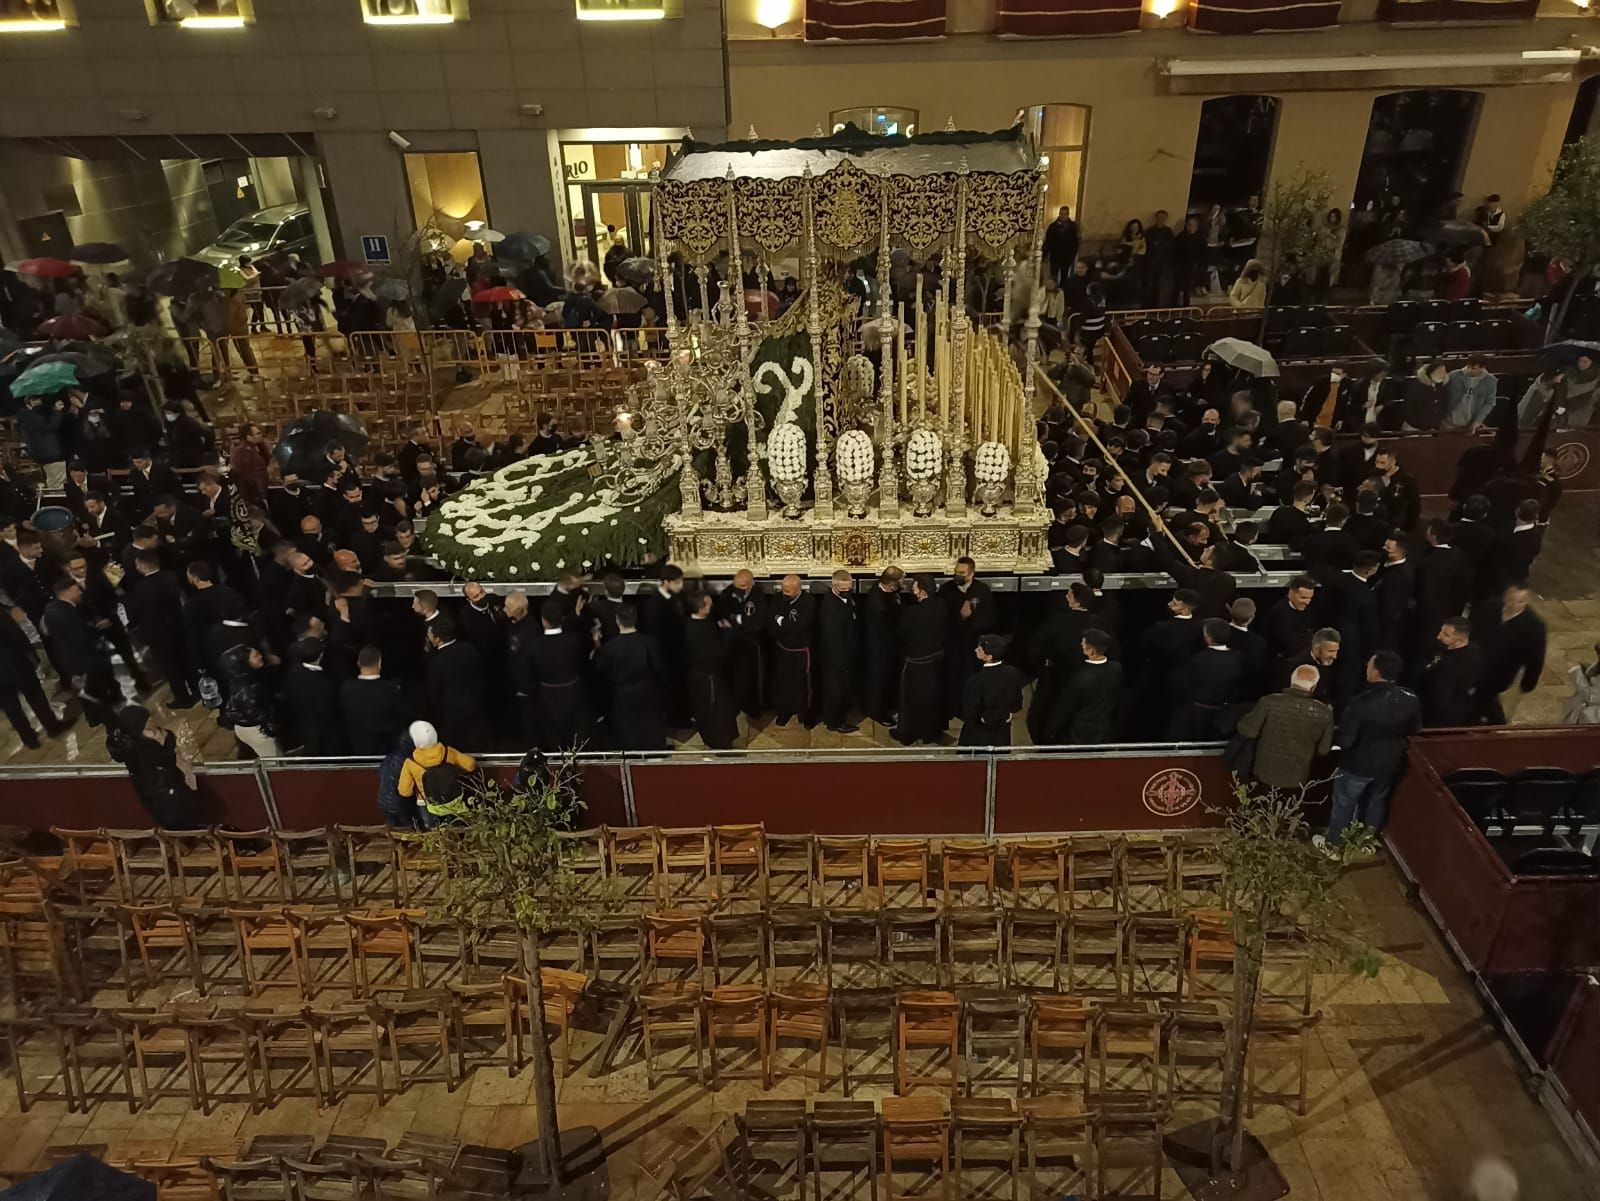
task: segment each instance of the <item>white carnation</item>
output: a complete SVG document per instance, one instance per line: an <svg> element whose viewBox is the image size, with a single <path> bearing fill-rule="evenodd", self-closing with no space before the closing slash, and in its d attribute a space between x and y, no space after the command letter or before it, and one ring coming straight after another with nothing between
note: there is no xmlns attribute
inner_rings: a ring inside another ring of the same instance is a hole
<svg viewBox="0 0 1600 1201"><path fill-rule="evenodd" d="M989 441L979 445L976 450L974 462L974 477L981 483L1003 483L1008 477L1011 467L1011 457L1006 447L999 442Z"/></svg>
<svg viewBox="0 0 1600 1201"><path fill-rule="evenodd" d="M923 480L937 478L941 473L943 462L943 447L938 433L931 429L923 428L913 431L907 442L905 455L908 478Z"/></svg>
<svg viewBox="0 0 1600 1201"><path fill-rule="evenodd" d="M850 430L841 435L835 448L839 477L845 481L855 483L868 483L873 479L875 460L874 449L871 437L861 430Z"/></svg>

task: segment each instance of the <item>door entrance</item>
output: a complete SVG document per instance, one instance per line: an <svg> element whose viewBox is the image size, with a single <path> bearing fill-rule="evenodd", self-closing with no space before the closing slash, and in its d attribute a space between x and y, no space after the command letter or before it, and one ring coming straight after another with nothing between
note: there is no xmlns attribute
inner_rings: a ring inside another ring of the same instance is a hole
<svg viewBox="0 0 1600 1201"><path fill-rule="evenodd" d="M575 238L586 252L587 259L602 268L606 255L618 241L628 249L628 257L652 255L650 231L650 185L630 182L580 184L582 203L580 219L575 225Z"/></svg>

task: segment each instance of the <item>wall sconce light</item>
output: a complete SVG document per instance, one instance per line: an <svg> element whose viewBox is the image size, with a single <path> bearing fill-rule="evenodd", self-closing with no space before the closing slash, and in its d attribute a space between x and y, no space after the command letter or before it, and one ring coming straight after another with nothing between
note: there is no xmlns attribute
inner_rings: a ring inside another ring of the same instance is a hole
<svg viewBox="0 0 1600 1201"><path fill-rule="evenodd" d="M65 20L24 18L11 20L0 20L0 34L63 31L68 27Z"/></svg>
<svg viewBox="0 0 1600 1201"><path fill-rule="evenodd" d="M1178 6L1178 0L1147 0L1146 11L1160 20L1164 20L1175 12Z"/></svg>
<svg viewBox="0 0 1600 1201"><path fill-rule="evenodd" d="M756 0L756 22L768 29L772 36L776 37L780 28L795 19L795 7L794 0Z"/></svg>
<svg viewBox="0 0 1600 1201"><path fill-rule="evenodd" d="M312 110L313 116L320 120L332 120L338 117L338 112L336 108L332 107L317 107Z"/></svg>

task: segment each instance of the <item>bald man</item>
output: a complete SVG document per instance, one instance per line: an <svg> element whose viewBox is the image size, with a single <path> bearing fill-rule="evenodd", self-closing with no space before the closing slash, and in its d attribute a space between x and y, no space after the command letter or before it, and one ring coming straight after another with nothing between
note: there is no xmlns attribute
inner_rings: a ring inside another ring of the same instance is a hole
<svg viewBox="0 0 1600 1201"><path fill-rule="evenodd" d="M741 569L735 574L731 585L717 594L714 606L714 616L729 633L726 672L739 709L748 717L754 719L765 710L765 694L769 673L763 638L768 616L769 599L749 569Z"/></svg>
<svg viewBox="0 0 1600 1201"><path fill-rule="evenodd" d="M1297 788L1310 781L1315 760L1331 751L1334 723L1332 707L1314 698L1322 675L1316 666L1305 664L1294 668L1288 689L1262 698L1238 723L1238 733L1256 741L1251 774L1256 781L1272 788Z"/></svg>
<svg viewBox="0 0 1600 1201"><path fill-rule="evenodd" d="M813 664L813 641L817 612L814 599L805 592L799 575L790 574L783 578L780 594L774 601L768 623L773 637L774 657L773 704L778 725L785 725L796 715L808 729L815 721L813 710L815 691Z"/></svg>

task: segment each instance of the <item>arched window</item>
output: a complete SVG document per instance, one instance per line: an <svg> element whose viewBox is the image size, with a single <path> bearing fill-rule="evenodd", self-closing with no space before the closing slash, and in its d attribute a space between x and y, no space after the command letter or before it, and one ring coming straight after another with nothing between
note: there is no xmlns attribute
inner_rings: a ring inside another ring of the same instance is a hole
<svg viewBox="0 0 1600 1201"><path fill-rule="evenodd" d="M1046 163L1047 189L1047 212L1052 215L1063 205L1069 207L1074 218L1079 216L1086 161L1091 108L1074 104L1044 104L1025 109L1021 117Z"/></svg>
<svg viewBox="0 0 1600 1201"><path fill-rule="evenodd" d="M1203 213L1215 203L1231 210L1246 206L1252 197L1262 199L1269 173L1279 109L1278 98L1265 95L1234 95L1208 99L1202 105L1187 208L1190 213Z"/></svg>
<svg viewBox="0 0 1600 1201"><path fill-rule="evenodd" d="M865 132L882 136L900 135L911 136L918 132L919 110L896 107L869 106L836 110L830 113L829 126L834 133L842 130L846 124L853 124Z"/></svg>
<svg viewBox="0 0 1600 1201"><path fill-rule="evenodd" d="M1375 98L1352 206L1358 213L1404 212L1404 223L1413 227L1438 218L1459 185L1482 99L1481 92L1452 89L1419 89L1386 94Z"/></svg>

